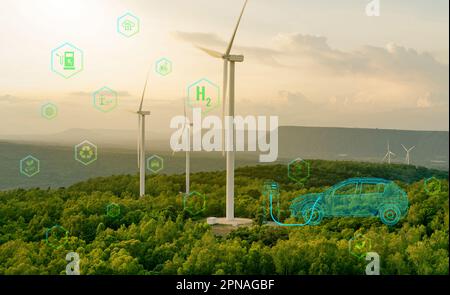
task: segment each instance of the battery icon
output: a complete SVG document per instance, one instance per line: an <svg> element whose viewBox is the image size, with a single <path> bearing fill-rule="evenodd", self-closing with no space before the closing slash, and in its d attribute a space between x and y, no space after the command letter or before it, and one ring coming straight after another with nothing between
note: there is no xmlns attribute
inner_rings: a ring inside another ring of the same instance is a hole
<svg viewBox="0 0 450 295"><path fill-rule="evenodd" d="M73 70L75 69L74 60L74 52L72 51L68 51L64 52L64 70Z"/></svg>

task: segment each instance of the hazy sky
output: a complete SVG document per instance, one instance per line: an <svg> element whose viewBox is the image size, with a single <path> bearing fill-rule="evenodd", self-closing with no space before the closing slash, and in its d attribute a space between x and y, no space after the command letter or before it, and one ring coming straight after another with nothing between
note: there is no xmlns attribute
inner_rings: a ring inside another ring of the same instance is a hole
<svg viewBox="0 0 450 295"><path fill-rule="evenodd" d="M136 129L136 116L126 110L136 110L147 70L160 58L165 57L173 62L173 72L164 78L151 71L145 108L152 111L150 126L164 131L168 129L170 118L183 112L182 100L189 84L203 77L221 85L222 62L211 58L194 47L193 43L223 52L242 5L243 0L143 0L125 1L103 0L0 0L0 134L52 133L72 128ZM381 16L369 18L365 13L366 0L249 0L235 43L234 53L245 54L245 61L237 65L236 108L237 114L278 115L282 125L361 127L430 130L448 130L449 110L449 17L449 2L445 0L381 0ZM51 50L65 42L72 43L84 51L84 70L73 77L64 79L50 70ZM102 113L93 107L91 93L106 85L119 93L118 107L110 113ZM130 39L116 33L116 19L129 11L140 18L140 32ZM58 104L59 116L50 121L40 117L40 106L48 101Z"/></svg>

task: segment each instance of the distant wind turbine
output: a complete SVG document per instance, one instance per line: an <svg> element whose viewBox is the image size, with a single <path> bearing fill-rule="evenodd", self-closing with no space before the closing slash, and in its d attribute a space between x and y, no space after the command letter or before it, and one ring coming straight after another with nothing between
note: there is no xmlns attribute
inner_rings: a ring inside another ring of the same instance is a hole
<svg viewBox="0 0 450 295"><path fill-rule="evenodd" d="M387 158L388 164L391 164L391 155L394 156L396 156L395 153L391 152L390 149L390 145L388 140L387 147L387 152L382 161L384 162Z"/></svg>
<svg viewBox="0 0 450 295"><path fill-rule="evenodd" d="M408 149L402 144L401 144L403 148L406 152L405 163L406 161L407 165L410 165L410 152L416 147L414 146Z"/></svg>
<svg viewBox="0 0 450 295"><path fill-rule="evenodd" d="M235 101L235 63L244 61L244 55L232 55L230 54L237 31L248 0L245 0L243 7L240 14L236 25L229 43L224 54L213 50L197 46L201 50L213 57L223 59L224 62L223 67L223 108L222 112L223 122L225 125L225 102L227 97L228 83L228 78L230 78L229 91L228 115L230 118L230 122L228 128L228 135L227 142L234 144L230 151L226 150L226 221L234 221L234 175L235 159L234 142L233 138L235 131L234 125ZM225 144L224 135L224 127L222 133L222 143ZM230 72L228 77L228 64L230 64Z"/></svg>
<svg viewBox="0 0 450 295"><path fill-rule="evenodd" d="M145 171L146 167L145 162L145 116L150 115L150 111L143 111L143 103L149 75L150 71L148 71L147 74L138 111L135 112L138 116L138 125L137 148L137 162L140 173L140 182L139 180L140 187L139 194L142 198L145 194Z"/></svg>
<svg viewBox="0 0 450 295"><path fill-rule="evenodd" d="M191 137L191 131L193 124L191 121L188 125L188 120L186 110L186 102L184 98L183 99L183 109L185 121L181 134L184 137L187 127L186 145L185 150L186 155L185 158L185 182L186 190L185 192L186 196L189 195L190 191L190 159ZM175 152L174 150L173 155Z"/></svg>

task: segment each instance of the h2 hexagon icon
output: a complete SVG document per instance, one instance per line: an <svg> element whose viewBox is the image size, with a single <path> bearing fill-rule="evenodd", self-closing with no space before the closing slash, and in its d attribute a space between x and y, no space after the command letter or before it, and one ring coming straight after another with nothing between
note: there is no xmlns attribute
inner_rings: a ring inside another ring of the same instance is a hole
<svg viewBox="0 0 450 295"><path fill-rule="evenodd" d="M156 63L156 69L155 67L156 72L162 76L165 76L171 73L172 71L172 63L169 59L165 58L160 58Z"/></svg>
<svg viewBox="0 0 450 295"><path fill-rule="evenodd" d="M97 157L97 146L89 141L86 140L81 143L75 146L74 151L75 149L75 160L83 164L84 165L88 165L96 161Z"/></svg>
<svg viewBox="0 0 450 295"><path fill-rule="evenodd" d="M289 163L288 166L288 178L295 181L299 183L301 183L305 181L309 178L310 174L310 164L306 161L300 158L297 158Z"/></svg>
<svg viewBox="0 0 450 295"><path fill-rule="evenodd" d="M207 113L220 105L220 90L218 86L212 82L207 79L203 78L195 82L188 86L187 92L187 96L188 104L191 108L200 108L202 111L202 113Z"/></svg>
<svg viewBox="0 0 450 295"><path fill-rule="evenodd" d="M73 76L83 70L84 61L83 58L83 51L80 49L69 43L65 43L52 50L51 55L51 67L52 71L67 79Z"/></svg>
<svg viewBox="0 0 450 295"><path fill-rule="evenodd" d="M118 18L117 21L117 32L121 34L126 37L130 37L138 33L140 29L140 22L139 18L130 13L126 13Z"/></svg>
<svg viewBox="0 0 450 295"><path fill-rule="evenodd" d="M188 212L192 215L197 215L202 212L206 209L206 196L197 192L194 191L184 195L183 200L183 209Z"/></svg>
<svg viewBox="0 0 450 295"><path fill-rule="evenodd" d="M31 177L39 173L40 171L40 161L36 158L30 155L28 155L28 156L20 160L20 173L29 177Z"/></svg>
<svg viewBox="0 0 450 295"><path fill-rule="evenodd" d="M98 90L93 93L93 103L95 108L103 112L109 112L111 111L117 106L118 102L117 93L113 90L108 87L102 87L102 88Z"/></svg>
<svg viewBox="0 0 450 295"><path fill-rule="evenodd" d="M371 251L372 245L371 239L359 233L356 233L349 241L349 253L354 256L360 259L364 258L367 255L365 254Z"/></svg>
<svg viewBox="0 0 450 295"><path fill-rule="evenodd" d="M41 106L41 116L49 120L51 120L55 118L57 116L58 110L56 105L52 103L47 103Z"/></svg>
<svg viewBox="0 0 450 295"><path fill-rule="evenodd" d="M163 169L164 162L163 158L157 155L153 155L147 159L147 169L154 173L157 173Z"/></svg>

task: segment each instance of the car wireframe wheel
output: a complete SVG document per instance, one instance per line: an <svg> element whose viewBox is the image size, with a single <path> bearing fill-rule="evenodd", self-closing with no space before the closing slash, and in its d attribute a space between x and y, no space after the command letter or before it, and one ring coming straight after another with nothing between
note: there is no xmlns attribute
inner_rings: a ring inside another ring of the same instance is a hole
<svg viewBox="0 0 450 295"><path fill-rule="evenodd" d="M323 211L320 205L318 204L317 203L314 207L315 202L310 202L312 203L305 204L302 209L301 212L303 219L305 224L310 225L316 225L320 224L320 223L323 218Z"/></svg>
<svg viewBox="0 0 450 295"><path fill-rule="evenodd" d="M397 205L392 204L388 204L382 206L379 211L379 216L382 222L387 225L390 226L397 224L401 217L401 213Z"/></svg>

